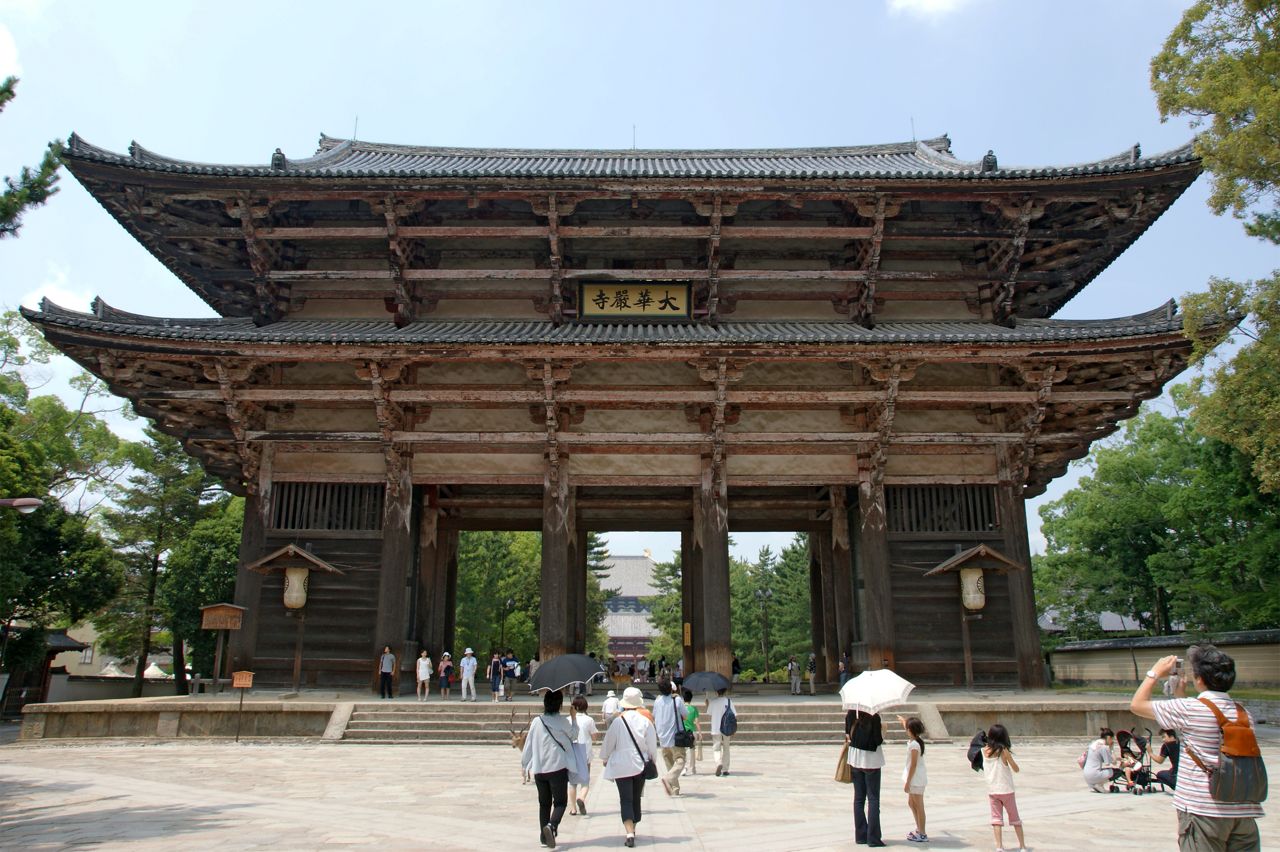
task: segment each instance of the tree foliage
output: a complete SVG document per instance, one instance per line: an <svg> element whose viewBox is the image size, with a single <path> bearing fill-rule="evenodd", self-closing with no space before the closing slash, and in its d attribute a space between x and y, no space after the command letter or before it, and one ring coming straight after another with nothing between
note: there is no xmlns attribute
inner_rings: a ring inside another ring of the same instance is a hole
<svg viewBox="0 0 1280 852"><path fill-rule="evenodd" d="M1213 176L1212 208L1219 213L1229 211L1241 219L1251 212L1250 233L1280 242L1280 218L1277 214L1280 180L1280 9L1273 0L1198 0L1185 13L1151 64L1151 78L1162 120L1175 116L1191 116L1195 125L1205 128L1196 140L1196 150Z"/></svg>
<svg viewBox="0 0 1280 852"><path fill-rule="evenodd" d="M40 164L37 168L22 167L17 178L4 177L5 188L0 195L0 239L9 236L16 236L21 226L22 215L27 210L41 205L57 192L58 170L61 164L62 145L54 141L47 147ZM16 95L17 78L11 76L0 82L0 112Z"/></svg>
<svg viewBox="0 0 1280 852"><path fill-rule="evenodd" d="M1185 13L1152 63L1152 84L1163 119L1187 115L1203 130L1196 140L1196 150L1213 178L1212 209L1248 220L1245 227L1250 234L1280 245L1280 7L1272 0L1198 0ZM1191 391L1194 422L1201 432L1236 447L1252 460L1253 471L1265 491L1280 490L1280 431L1274 428L1280 409L1280 270L1269 277L1247 283L1211 278L1207 292L1190 294L1183 299L1186 332L1196 344L1196 357L1205 359L1222 337L1223 324L1244 318L1239 330L1247 340L1231 359L1214 367Z"/></svg>
<svg viewBox="0 0 1280 852"><path fill-rule="evenodd" d="M1092 472L1063 497L1040 508L1048 550L1035 566L1037 601L1042 610L1054 608L1076 639L1096 635L1098 615L1109 611L1128 616L1149 632L1275 628L1280 624L1280 499L1263 491L1242 454L1222 442L1198 434L1188 417L1148 411L1128 423L1122 439L1096 445L1088 462Z"/></svg>

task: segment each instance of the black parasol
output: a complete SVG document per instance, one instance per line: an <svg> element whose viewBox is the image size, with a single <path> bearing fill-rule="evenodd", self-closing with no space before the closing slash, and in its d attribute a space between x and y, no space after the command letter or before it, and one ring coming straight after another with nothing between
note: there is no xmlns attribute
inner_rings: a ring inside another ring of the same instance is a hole
<svg viewBox="0 0 1280 852"><path fill-rule="evenodd" d="M567 687L597 679L603 679L605 672L598 660L582 654L565 654L541 663L529 681L530 690L536 692L547 690L561 690Z"/></svg>
<svg viewBox="0 0 1280 852"><path fill-rule="evenodd" d="M691 674L684 678L682 686L694 693L705 692L717 692L721 689L729 689L731 684L728 678L718 672L710 671L699 671Z"/></svg>

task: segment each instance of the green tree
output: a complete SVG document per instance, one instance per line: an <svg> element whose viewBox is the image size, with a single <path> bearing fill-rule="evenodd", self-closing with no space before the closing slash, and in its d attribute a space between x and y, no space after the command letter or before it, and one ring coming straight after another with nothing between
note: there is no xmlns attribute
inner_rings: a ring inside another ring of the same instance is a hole
<svg viewBox="0 0 1280 852"><path fill-rule="evenodd" d="M185 666L178 665L179 651L185 644L190 646L192 667L195 671L207 675L214 671L216 634L201 628L201 606L230 601L234 591L244 511L244 499L227 497L220 500L212 507L210 515L194 524L189 535L178 542L171 552L158 588L158 599L163 621L168 624L175 650L175 692L180 695L188 693Z"/></svg>
<svg viewBox="0 0 1280 852"><path fill-rule="evenodd" d="M195 459L186 454L177 440L148 426L146 442L134 446L130 455L134 470L126 484L116 489L113 506L105 512L105 519L124 566L124 586L121 593L96 621L103 645L110 653L137 662L132 695L140 698L145 680L143 676L153 644L153 633L167 626L156 601L161 579L173 549L189 537L195 524L209 514L214 506L204 500L216 485ZM173 643L175 669L183 666L181 643Z"/></svg>
<svg viewBox="0 0 1280 852"><path fill-rule="evenodd" d="M58 171L61 164L62 145L55 142L49 145L38 167L34 170L24 166L16 179L8 176L4 179L5 189L0 195L0 238L16 235L21 227L22 214L28 209L42 205L57 191ZM0 112L16 95L17 78L10 76L0 82Z"/></svg>
<svg viewBox="0 0 1280 852"><path fill-rule="evenodd" d="M1269 0L1199 0L1187 10L1151 64L1152 82L1162 119L1188 115L1202 129L1195 147L1214 180L1209 203L1217 214L1228 212L1246 221L1247 233L1280 244L1280 7ZM1280 413L1280 274L1248 283L1212 278L1206 292L1187 295L1183 301L1186 331L1196 343L1196 357L1204 360L1221 338L1224 320L1247 317L1239 329L1247 340L1230 360L1212 369L1193 389L1193 417L1200 432L1235 446L1252 459L1254 472L1265 491L1280 490L1280 431L1273 428Z"/></svg>
<svg viewBox="0 0 1280 852"><path fill-rule="evenodd" d="M1262 491L1245 458L1233 448L1198 433L1188 418L1148 411L1128 423L1121 439L1096 445L1088 462L1092 472L1062 498L1041 508L1047 553L1036 561L1034 574L1039 607L1056 610L1074 639L1098 635L1097 617L1108 610L1130 617L1147 632L1166 633L1180 628L1222 630L1280 626L1280 537L1280 500Z"/></svg>

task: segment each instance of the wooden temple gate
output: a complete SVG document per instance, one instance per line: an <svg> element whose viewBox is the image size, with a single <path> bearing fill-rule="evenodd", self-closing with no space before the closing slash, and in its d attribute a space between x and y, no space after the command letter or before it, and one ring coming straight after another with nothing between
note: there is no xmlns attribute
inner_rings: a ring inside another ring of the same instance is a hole
<svg viewBox="0 0 1280 852"><path fill-rule="evenodd" d="M924 574L962 549L985 543L1022 567L1030 564L1024 504L1182 369L1191 348L1172 305L1111 321L1050 318L1157 218L1200 172L1189 148L1144 160L1139 151L1068 169L1001 169L993 155L970 164L951 157L948 139L861 148L714 152L520 152L418 148L326 139L311 159L273 157L269 167L207 166L158 156L136 146L121 156L71 138L68 168L131 233L221 315L193 320L141 316L96 301L90 314L46 304L24 312L55 345L101 378L247 499L241 565L293 542L340 570L310 584L303 680L316 685L367 684L375 651L390 642L404 658L453 649L459 532L473 529L540 530L542 551L540 646L544 659L585 645L586 532L623 529L680 531L687 669L730 669L728 535L745 530L809 532L813 644L828 679L847 653L857 668L890 666L919 683L960 683L963 673L958 589ZM1043 682L1030 570L987 577L987 607L971 634L976 681L1030 687ZM255 669L261 684L287 680L297 630L281 600L283 577L241 570L234 601L248 610L232 650L235 667Z"/></svg>

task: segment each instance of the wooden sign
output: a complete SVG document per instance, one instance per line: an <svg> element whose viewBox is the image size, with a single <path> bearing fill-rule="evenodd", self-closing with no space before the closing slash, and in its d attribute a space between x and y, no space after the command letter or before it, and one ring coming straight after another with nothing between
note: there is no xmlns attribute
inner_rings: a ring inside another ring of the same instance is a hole
<svg viewBox="0 0 1280 852"><path fill-rule="evenodd" d="M202 629L211 630L237 630L241 629L245 608L231 604L219 603L201 607L202 623Z"/></svg>
<svg viewBox="0 0 1280 852"><path fill-rule="evenodd" d="M623 318L659 320L683 320L690 316L690 283L640 282L621 283L581 282L579 293L579 316L584 319Z"/></svg>
<svg viewBox="0 0 1280 852"><path fill-rule="evenodd" d="M254 673L250 671L237 671L232 673L232 688L247 689L252 688L253 684Z"/></svg>

